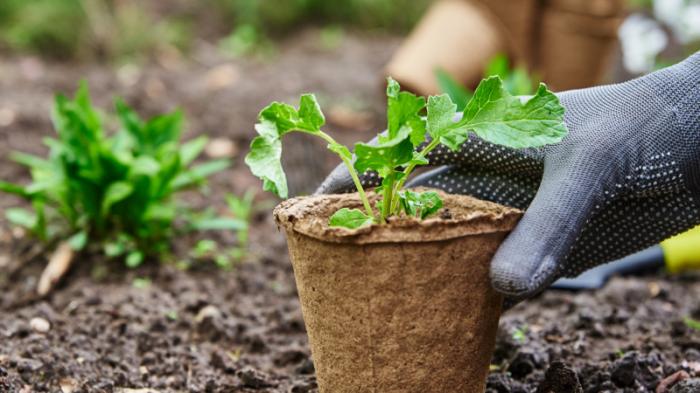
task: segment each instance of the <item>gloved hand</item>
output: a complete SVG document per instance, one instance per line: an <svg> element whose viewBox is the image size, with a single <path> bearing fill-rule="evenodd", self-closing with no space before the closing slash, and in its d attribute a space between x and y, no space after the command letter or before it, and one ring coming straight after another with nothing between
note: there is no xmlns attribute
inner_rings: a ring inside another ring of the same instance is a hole
<svg viewBox="0 0 700 393"><path fill-rule="evenodd" d="M565 120L570 132L561 143L537 149L515 150L493 145L473 137L455 154L444 147L436 148L428 158L431 165L440 167L415 178L407 186L430 186L527 210L520 223L503 243L492 261L491 274L494 287L516 301L537 293L561 276L573 277L590 268L636 252L700 223L700 51L679 64L625 83L559 93L559 97L566 110ZM323 183L316 193L332 193L353 191L352 183L345 169L339 166ZM363 175L363 183L372 186L380 184L376 174L368 173Z"/></svg>

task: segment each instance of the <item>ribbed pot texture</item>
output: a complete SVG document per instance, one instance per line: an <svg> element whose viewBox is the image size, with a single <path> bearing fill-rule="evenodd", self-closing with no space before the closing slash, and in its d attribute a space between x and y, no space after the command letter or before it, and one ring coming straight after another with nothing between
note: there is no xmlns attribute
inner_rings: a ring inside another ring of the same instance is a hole
<svg viewBox="0 0 700 393"><path fill-rule="evenodd" d="M468 197L442 194L446 206L437 216L422 221L406 217L391 219L386 225L374 225L356 230L327 227L328 217L342 207L360 207L357 194L346 194L293 198L282 203L274 210L277 223L286 230L290 254L315 367L320 393L431 393L474 393L483 391L495 340L502 299L492 288L489 278L489 263L499 245L521 216L519 211Z"/></svg>

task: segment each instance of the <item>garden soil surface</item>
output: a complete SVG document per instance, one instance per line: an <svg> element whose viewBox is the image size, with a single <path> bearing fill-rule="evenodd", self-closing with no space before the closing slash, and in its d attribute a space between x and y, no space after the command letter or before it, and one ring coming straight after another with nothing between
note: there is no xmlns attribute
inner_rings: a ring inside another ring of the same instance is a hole
<svg viewBox="0 0 700 393"><path fill-rule="evenodd" d="M130 270L94 256L80 256L69 274L50 296L40 299L33 296L36 281L48 255L23 234L2 221L0 243L0 392L316 392L314 373L284 236L274 227L269 209L257 213L252 230L250 257L227 272L204 262L185 272L167 263ZM13 149L42 154L41 138L52 133L48 115L53 91L73 92L80 77L89 80L96 103L107 106L114 95L122 95L143 114L151 114L181 106L189 118L188 138L205 132L214 139L209 156L229 155L236 162L232 169L214 177L207 197L188 196L192 204L224 210L223 194L259 186L241 163L258 109L273 99L290 101L306 90L318 92L327 111L330 132L345 142L367 138L383 126L383 99L379 71L398 42L395 38L347 33L338 48L324 48L316 31L310 30L279 46L274 60L228 60L203 43L189 59L166 55L147 67L62 64L48 64L34 58L7 58L0 63L0 179L27 182L27 173L6 158ZM700 276L671 277L654 272L642 277L615 278L599 291L575 293L551 290L504 313L487 387L489 392L656 392L700 392L700 333L685 325L683 317L700 318ZM309 192L335 163L322 144L298 137L286 156L293 187L298 192ZM0 208L18 205L19 200L1 195ZM196 239L185 238L178 241L179 255ZM230 233L215 236L224 243L233 241ZM258 197L259 206L270 206L262 193Z"/></svg>

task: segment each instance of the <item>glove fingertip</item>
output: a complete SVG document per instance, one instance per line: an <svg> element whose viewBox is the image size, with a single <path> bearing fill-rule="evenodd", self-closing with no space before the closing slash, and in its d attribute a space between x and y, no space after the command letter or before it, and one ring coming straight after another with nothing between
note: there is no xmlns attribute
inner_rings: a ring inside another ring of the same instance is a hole
<svg viewBox="0 0 700 393"><path fill-rule="evenodd" d="M556 259L551 256L547 256L541 259L540 258L525 260L521 257L512 258L505 255L497 254L492 263L491 268L491 278L493 287L499 292L513 299L522 299L530 297L544 290L554 279L558 269L558 265Z"/></svg>

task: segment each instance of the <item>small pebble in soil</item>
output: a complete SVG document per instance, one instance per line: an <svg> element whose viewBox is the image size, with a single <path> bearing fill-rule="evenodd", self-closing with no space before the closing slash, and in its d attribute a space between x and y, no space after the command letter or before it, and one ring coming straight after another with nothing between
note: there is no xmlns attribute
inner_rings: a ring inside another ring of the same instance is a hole
<svg viewBox="0 0 700 393"><path fill-rule="evenodd" d="M248 366L249 367L245 367L237 372L237 376L241 381L243 387L255 389L259 389L273 386L274 385L267 381L270 379L267 375L260 371Z"/></svg>
<svg viewBox="0 0 700 393"><path fill-rule="evenodd" d="M634 386L638 369L637 360L637 354L633 352L628 354L627 354L613 364L611 368L611 381L618 387L622 388Z"/></svg>
<svg viewBox="0 0 700 393"><path fill-rule="evenodd" d="M31 329L39 333L46 333L50 330L51 326L49 322L45 319L40 317L36 317L31 319L29 324L30 324Z"/></svg>
<svg viewBox="0 0 700 393"><path fill-rule="evenodd" d="M314 381L310 381L306 382L307 381L303 382L297 383L290 389L290 393L310 393L316 389L318 384Z"/></svg>
<svg viewBox="0 0 700 393"><path fill-rule="evenodd" d="M210 305L204 306L206 307L201 308L195 318L195 323L200 323L209 318L221 318L221 312L216 306Z"/></svg>
<svg viewBox="0 0 700 393"><path fill-rule="evenodd" d="M562 362L558 361L553 361L545 374L545 378L538 388L537 393L583 393L583 389L579 380L576 372L571 368Z"/></svg>

